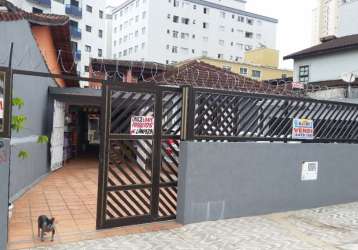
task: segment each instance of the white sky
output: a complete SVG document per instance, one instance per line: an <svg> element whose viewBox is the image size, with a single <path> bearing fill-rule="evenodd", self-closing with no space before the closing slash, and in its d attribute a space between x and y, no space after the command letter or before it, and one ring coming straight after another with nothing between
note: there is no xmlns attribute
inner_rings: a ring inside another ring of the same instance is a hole
<svg viewBox="0 0 358 250"><path fill-rule="evenodd" d="M247 0L246 11L252 12L275 18L279 20L277 31L277 49L280 50L280 56L281 58L286 55L311 46L312 20L312 11L316 4L316 0ZM281 59L280 66L284 68L293 68L293 63L291 60L287 61L282 61ZM125 0L107 0L107 4L116 6Z"/></svg>

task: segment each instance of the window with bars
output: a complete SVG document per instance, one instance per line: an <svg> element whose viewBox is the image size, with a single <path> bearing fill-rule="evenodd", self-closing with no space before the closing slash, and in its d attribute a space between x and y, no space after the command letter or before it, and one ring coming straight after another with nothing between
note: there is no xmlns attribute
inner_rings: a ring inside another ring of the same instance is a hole
<svg viewBox="0 0 358 250"><path fill-rule="evenodd" d="M306 83L310 82L309 81L309 66L307 65L303 65L305 66L300 66L299 69L299 82Z"/></svg>

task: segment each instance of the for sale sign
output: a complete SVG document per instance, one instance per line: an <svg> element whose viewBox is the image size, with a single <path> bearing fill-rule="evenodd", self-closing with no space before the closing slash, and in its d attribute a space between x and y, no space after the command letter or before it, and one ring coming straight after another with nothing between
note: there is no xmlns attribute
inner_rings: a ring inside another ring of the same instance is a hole
<svg viewBox="0 0 358 250"><path fill-rule="evenodd" d="M154 117L152 116L133 116L131 117L131 121L130 134L133 135L153 135L154 133Z"/></svg>
<svg viewBox="0 0 358 250"><path fill-rule="evenodd" d="M311 140L314 139L314 124L313 120L309 119L299 119L295 118L297 119L293 119L293 125L292 138L295 139Z"/></svg>

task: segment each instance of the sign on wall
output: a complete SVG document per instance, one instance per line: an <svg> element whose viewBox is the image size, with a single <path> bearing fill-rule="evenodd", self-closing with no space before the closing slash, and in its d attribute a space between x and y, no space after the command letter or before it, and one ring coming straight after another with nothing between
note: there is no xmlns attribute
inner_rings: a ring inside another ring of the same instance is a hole
<svg viewBox="0 0 358 250"><path fill-rule="evenodd" d="M318 162L303 162L302 167L301 180L304 181L308 181L317 180L318 176Z"/></svg>
<svg viewBox="0 0 358 250"><path fill-rule="evenodd" d="M309 119L300 119L294 118L296 119L293 119L292 136L292 140L293 139L311 140L314 139L314 124L313 120Z"/></svg>
<svg viewBox="0 0 358 250"><path fill-rule="evenodd" d="M131 117L131 121L130 134L133 135L153 135L154 133L154 117L152 116L133 116Z"/></svg>
<svg viewBox="0 0 358 250"><path fill-rule="evenodd" d="M298 82L292 82L292 89L304 89L304 83Z"/></svg>

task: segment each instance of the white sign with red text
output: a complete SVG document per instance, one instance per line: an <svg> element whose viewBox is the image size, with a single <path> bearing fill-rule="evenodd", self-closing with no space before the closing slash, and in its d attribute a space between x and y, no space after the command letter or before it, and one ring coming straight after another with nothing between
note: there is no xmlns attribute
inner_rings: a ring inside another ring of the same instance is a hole
<svg viewBox="0 0 358 250"><path fill-rule="evenodd" d="M304 89L304 83L296 82L292 82L292 89Z"/></svg>
<svg viewBox="0 0 358 250"><path fill-rule="evenodd" d="M132 116L131 119L130 134L133 135L153 135L154 133L154 117L152 116Z"/></svg>

